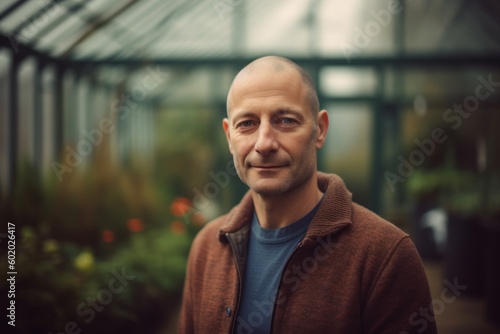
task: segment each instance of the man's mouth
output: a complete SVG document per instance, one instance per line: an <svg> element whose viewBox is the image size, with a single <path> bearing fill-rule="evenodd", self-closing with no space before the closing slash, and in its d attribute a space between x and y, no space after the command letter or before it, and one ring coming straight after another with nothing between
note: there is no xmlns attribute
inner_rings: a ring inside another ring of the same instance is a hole
<svg viewBox="0 0 500 334"><path fill-rule="evenodd" d="M274 170L285 167L284 165L251 165L251 168L258 170L263 170L261 171L270 170Z"/></svg>

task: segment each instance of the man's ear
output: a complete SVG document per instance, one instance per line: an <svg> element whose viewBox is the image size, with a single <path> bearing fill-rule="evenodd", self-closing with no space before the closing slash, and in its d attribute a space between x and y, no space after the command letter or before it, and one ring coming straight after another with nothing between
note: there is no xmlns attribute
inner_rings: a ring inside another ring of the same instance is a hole
<svg viewBox="0 0 500 334"><path fill-rule="evenodd" d="M233 154L233 150L230 139L230 126L228 118L224 118L222 122L223 129L225 133L227 142L228 142L228 146L231 154Z"/></svg>
<svg viewBox="0 0 500 334"><path fill-rule="evenodd" d="M327 133L329 126L329 120L328 113L327 111L323 109L318 113L317 118L317 131L316 144L316 148L319 149L323 146L326 139Z"/></svg>

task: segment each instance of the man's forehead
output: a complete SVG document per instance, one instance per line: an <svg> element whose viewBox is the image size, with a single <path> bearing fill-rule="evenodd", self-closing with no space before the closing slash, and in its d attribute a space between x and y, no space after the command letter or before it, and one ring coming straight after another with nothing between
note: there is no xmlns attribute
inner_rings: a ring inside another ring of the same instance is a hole
<svg viewBox="0 0 500 334"><path fill-rule="evenodd" d="M295 97L302 96L305 94L305 88L301 80L298 79L298 74L292 72L284 71L275 73L271 73L268 71L260 71L258 72L252 72L242 75L234 80L231 90L229 93L231 99L235 102L248 97L256 95L261 97L287 94L291 94Z"/></svg>
<svg viewBox="0 0 500 334"><path fill-rule="evenodd" d="M238 99L238 96L254 89L255 88L259 89L265 87L269 90L275 89L270 85L276 85L276 88L286 86L288 90L295 90L300 91L299 95L303 95L302 91L306 89L301 73L295 64L276 56L267 56L256 60L244 67L235 77L228 92L227 105L228 117L229 111L232 107L235 98Z"/></svg>
<svg viewBox="0 0 500 334"><path fill-rule="evenodd" d="M253 63L242 70L238 74L234 79L232 85L232 90L241 88L245 88L258 82L263 82L268 83L274 79L283 78L283 76L288 78L293 77L300 77L300 74L292 67L286 64L276 61L263 60L258 63ZM301 81L293 81L297 83Z"/></svg>

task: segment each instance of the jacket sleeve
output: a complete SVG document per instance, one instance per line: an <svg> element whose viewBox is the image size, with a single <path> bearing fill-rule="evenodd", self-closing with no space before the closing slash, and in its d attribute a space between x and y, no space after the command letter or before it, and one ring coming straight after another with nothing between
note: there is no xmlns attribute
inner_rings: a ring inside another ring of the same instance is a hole
<svg viewBox="0 0 500 334"><path fill-rule="evenodd" d="M183 334L194 333L193 318L193 306L192 283L193 268L194 256L194 249L192 248L189 255L186 272L186 275L184 284L182 301L180 314L178 323L177 328L177 334Z"/></svg>
<svg viewBox="0 0 500 334"><path fill-rule="evenodd" d="M433 304L427 279L420 256L410 238L406 236L401 239L387 256L378 272L368 293L363 311L363 321L364 333L378 333L397 334L420 333L433 334L437 332L433 309Z"/></svg>

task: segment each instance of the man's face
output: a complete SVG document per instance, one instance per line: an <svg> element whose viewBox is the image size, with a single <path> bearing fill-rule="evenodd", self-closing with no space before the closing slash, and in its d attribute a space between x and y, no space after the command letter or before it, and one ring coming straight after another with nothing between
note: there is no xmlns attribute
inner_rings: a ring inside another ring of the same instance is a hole
<svg viewBox="0 0 500 334"><path fill-rule="evenodd" d="M311 111L307 96L307 90L299 74L293 69L278 71L264 68L239 75L236 79L229 94L228 119L223 120L223 125L239 178L258 194L265 195L278 195L294 189L311 179L316 170L316 150L323 145L328 123L327 111Z"/></svg>

